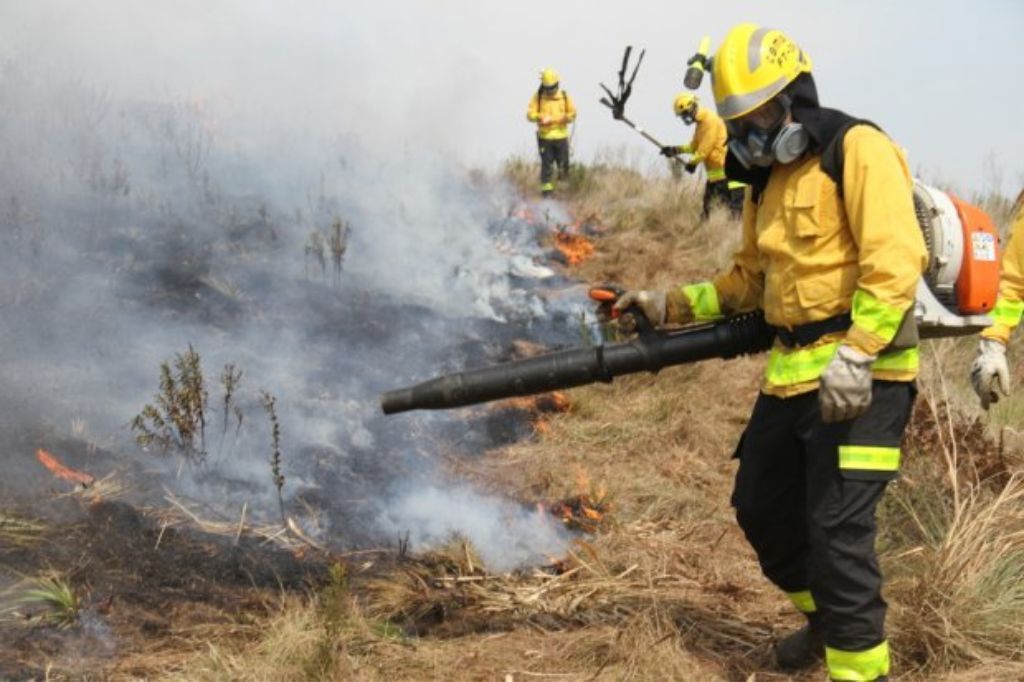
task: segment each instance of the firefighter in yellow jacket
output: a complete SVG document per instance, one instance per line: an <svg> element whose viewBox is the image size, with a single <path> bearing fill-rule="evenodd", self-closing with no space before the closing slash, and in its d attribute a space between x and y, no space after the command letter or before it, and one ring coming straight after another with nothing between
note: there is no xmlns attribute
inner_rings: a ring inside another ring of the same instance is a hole
<svg viewBox="0 0 1024 682"><path fill-rule="evenodd" d="M540 85L537 91L530 101L527 112L527 120L537 123L537 136L541 165L540 179L542 195L548 197L554 190L554 170L556 165L563 180L568 177L570 160L569 137L569 125L575 121L576 109L572 99L564 90L560 89L559 76L554 69L546 68L541 72Z"/></svg>
<svg viewBox="0 0 1024 682"><path fill-rule="evenodd" d="M711 77L717 108L730 130L726 175L749 184L742 217L742 241L730 269L707 281L663 291L628 291L615 305L620 312L636 304L657 325L682 323L760 309L776 331L758 399L736 452L739 463L732 500L739 524L756 552L764 573L807 618L805 626L775 644L776 661L783 668L805 668L824 658L832 680L885 680L889 670L889 651L884 629L886 605L881 595L882 578L875 552L876 508L887 484L898 473L901 441L914 401L918 359L915 333L904 334L927 255L912 201L912 179L902 150L873 125L819 105L809 57L781 31L743 24L731 29L714 57Z"/></svg>
<svg viewBox="0 0 1024 682"><path fill-rule="evenodd" d="M687 125L696 124L690 144L680 145L666 145L661 148L661 154L670 158L683 154L691 155L683 167L692 174L700 163L704 164L707 176L703 198L702 219L708 218L712 203L716 201L728 206L733 215L738 217L742 211L744 188L743 183L727 179L724 168L726 153L727 133L724 121L712 111L700 105L697 97L691 93L686 92L678 94L673 103L673 112Z"/></svg>
<svg viewBox="0 0 1024 682"><path fill-rule="evenodd" d="M1024 314L1024 191L1017 200L1010 239L1003 256L999 293L992 315L995 324L982 332L977 355L971 369L971 382L985 409L999 400L999 394L1010 395L1010 374L1006 356L1006 349L1013 331L1019 325Z"/></svg>

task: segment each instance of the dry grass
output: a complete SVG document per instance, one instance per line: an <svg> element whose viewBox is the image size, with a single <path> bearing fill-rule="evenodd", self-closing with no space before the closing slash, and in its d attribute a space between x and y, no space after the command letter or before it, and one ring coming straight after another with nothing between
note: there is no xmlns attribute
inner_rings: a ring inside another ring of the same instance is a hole
<svg viewBox="0 0 1024 682"><path fill-rule="evenodd" d="M969 355L970 345L945 342L932 348L913 424L908 435L904 475L887 500L883 524L884 563L889 577L887 596L892 606L890 626L894 632L895 650L905 667L931 674L952 671L969 673L973 668L994 666L1013 671L1012 679L1024 676L1024 533L1024 462L1019 451L991 438L993 427L969 415L974 395L953 384L946 372L948 367L961 368L957 355Z"/></svg>
<svg viewBox="0 0 1024 682"><path fill-rule="evenodd" d="M0 510L0 548L30 547L42 540L47 529L46 524L35 519L10 511Z"/></svg>
<svg viewBox="0 0 1024 682"><path fill-rule="evenodd" d="M274 619L181 663L174 679L549 680L793 680L770 671L771 637L799 623L785 599L765 579L734 521L728 498L735 466L730 457L757 391L762 360L751 358L665 369L658 376L636 375L568 392L569 410L545 415L535 438L473 460L451 462L456 474L518 499L549 502L580 494L580 472L606 491L608 513L596 534L579 540L555 572L541 569L505 575L489 574L461 540L402 562L371 580L355 580L334 617L324 610L324 596L285 602ZM975 342L964 340L929 344L914 428L908 437L905 478L893 486L883 509L881 547L891 611L890 626L900 679L1022 679L1024 667L1024 482L1016 426L1024 415L1024 391L982 418L965 379ZM576 168L569 202L576 216L593 216L607 227L595 256L572 270L584 282L616 281L630 287L659 287L704 278L726 263L738 236L737 225L721 212L698 226L699 198L694 187L668 178L650 178L628 168ZM514 159L506 169L512 184L534 191L536 165ZM1015 380L1024 385L1021 362Z"/></svg>

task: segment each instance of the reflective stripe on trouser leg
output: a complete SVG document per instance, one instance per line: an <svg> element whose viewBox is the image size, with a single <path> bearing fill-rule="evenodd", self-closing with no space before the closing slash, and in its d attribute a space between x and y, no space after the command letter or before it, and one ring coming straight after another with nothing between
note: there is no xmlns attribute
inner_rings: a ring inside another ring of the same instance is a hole
<svg viewBox="0 0 1024 682"><path fill-rule="evenodd" d="M889 674L890 660L888 642L884 641L873 648L861 651L845 651L826 647L826 664L830 679L835 680L859 682L870 682Z"/></svg>
<svg viewBox="0 0 1024 682"><path fill-rule="evenodd" d="M819 411L800 436L806 448L808 466L807 481L808 532L810 543L810 584L821 619L827 646L839 652L864 652L877 649L885 640L884 626L886 605L881 593L882 579L875 550L877 506L889 481L897 475L898 449L911 411L915 390L911 383L875 380L871 404L864 414L853 420L829 424L822 423ZM836 679L875 679L840 677Z"/></svg>
<svg viewBox="0 0 1024 682"><path fill-rule="evenodd" d="M803 591L787 593L787 596L796 608L800 611L806 614L815 613L817 609L812 594L808 589Z"/></svg>

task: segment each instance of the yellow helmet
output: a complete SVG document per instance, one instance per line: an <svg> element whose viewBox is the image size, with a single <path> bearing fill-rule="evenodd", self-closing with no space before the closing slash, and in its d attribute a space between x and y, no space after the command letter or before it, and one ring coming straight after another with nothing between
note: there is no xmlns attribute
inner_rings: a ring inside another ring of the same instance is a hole
<svg viewBox="0 0 1024 682"><path fill-rule="evenodd" d="M752 111L778 94L801 74L811 72L811 61L798 45L781 31L760 27L751 23L743 23L731 29L714 56L712 64L712 87L719 116L726 120L734 119Z"/></svg>
<svg viewBox="0 0 1024 682"><path fill-rule="evenodd" d="M681 115L699 102L698 98L693 93L687 92L682 92L675 97L673 104L673 110L676 116L681 116Z"/></svg>
<svg viewBox="0 0 1024 682"><path fill-rule="evenodd" d="M558 73L552 68L546 68L540 73L541 85L545 87L552 87L558 85L560 79Z"/></svg>

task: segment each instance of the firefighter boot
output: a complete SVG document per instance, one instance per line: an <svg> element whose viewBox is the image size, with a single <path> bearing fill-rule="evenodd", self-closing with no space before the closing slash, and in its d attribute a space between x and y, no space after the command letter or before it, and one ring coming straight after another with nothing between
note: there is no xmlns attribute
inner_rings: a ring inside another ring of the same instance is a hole
<svg viewBox="0 0 1024 682"><path fill-rule="evenodd" d="M820 662L824 657L824 635L822 631L819 613L807 614L808 623L795 632L777 641L774 648L776 661L779 668L787 670L796 670L808 668Z"/></svg>

